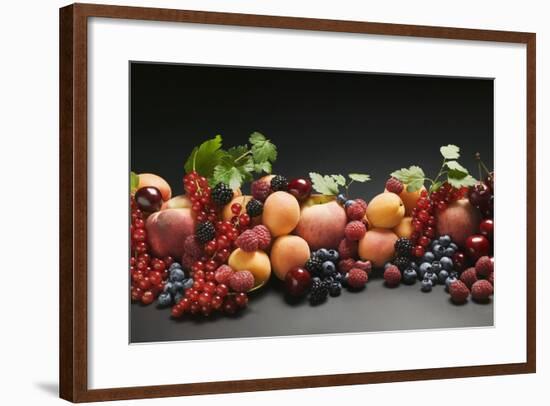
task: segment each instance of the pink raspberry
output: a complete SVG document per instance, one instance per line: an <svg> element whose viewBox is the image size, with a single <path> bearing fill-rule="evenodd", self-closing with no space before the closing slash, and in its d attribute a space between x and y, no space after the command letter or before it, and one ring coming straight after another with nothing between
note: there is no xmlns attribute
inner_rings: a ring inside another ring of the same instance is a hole
<svg viewBox="0 0 550 406"><path fill-rule="evenodd" d="M356 261L355 260L351 258L346 258L348 259L343 259L339 261L338 266L339 271L343 273L346 273L350 271L354 266Z"/></svg>
<svg viewBox="0 0 550 406"><path fill-rule="evenodd" d="M220 284L223 284L228 285L230 279L234 272L234 271L230 266L223 264L218 267L215 272L214 277L216 281Z"/></svg>
<svg viewBox="0 0 550 406"><path fill-rule="evenodd" d="M229 281L229 287L235 292L246 292L253 288L255 283L253 274L247 270L244 270L235 272L230 276Z"/></svg>
<svg viewBox="0 0 550 406"><path fill-rule="evenodd" d="M403 191L404 187L403 183L396 178L392 177L386 182L386 183L385 187L387 191L397 194L399 194Z"/></svg>
<svg viewBox="0 0 550 406"><path fill-rule="evenodd" d="M367 208L367 204L366 201L360 198L356 198L355 200L354 198L354 202L357 204L361 205L365 210L365 212Z"/></svg>
<svg viewBox="0 0 550 406"><path fill-rule="evenodd" d="M488 276L494 270L494 266L493 262L490 257L486 256L481 256L477 261L475 265L476 272L478 277L484 278Z"/></svg>
<svg viewBox="0 0 550 406"><path fill-rule="evenodd" d="M201 257L203 253L203 248L198 240L195 235L190 235L185 238L183 245L183 253L189 257L197 259Z"/></svg>
<svg viewBox="0 0 550 406"><path fill-rule="evenodd" d="M256 232L251 229L245 231L239 235L235 242L236 246L244 251L248 252L252 252L258 250L259 246L259 238Z"/></svg>
<svg viewBox="0 0 550 406"><path fill-rule="evenodd" d="M388 287L394 287L398 286L401 280L401 273L398 268L398 267L394 265L391 265L386 268L384 272L383 277Z"/></svg>
<svg viewBox="0 0 550 406"><path fill-rule="evenodd" d="M366 208L362 205L356 202L347 207L346 211L347 215L350 220L360 220L364 217L366 212Z"/></svg>
<svg viewBox="0 0 550 406"><path fill-rule="evenodd" d="M264 202L271 193L271 187L269 182L266 182L261 180L257 180L251 183L251 192L253 197L258 200L262 202Z"/></svg>
<svg viewBox="0 0 550 406"><path fill-rule="evenodd" d="M471 288L474 283L478 280L475 268L471 267L462 272L460 276L460 280L469 288Z"/></svg>
<svg viewBox="0 0 550 406"><path fill-rule="evenodd" d="M358 244L356 241L352 241L345 238L340 241L340 242L338 246L338 250L340 257L340 258L344 259L356 257L358 253Z"/></svg>
<svg viewBox="0 0 550 406"><path fill-rule="evenodd" d="M193 257L187 253L184 253L181 258L181 266L182 264L183 268L190 269L195 261L196 261L196 258Z"/></svg>
<svg viewBox="0 0 550 406"><path fill-rule="evenodd" d="M345 234L346 238L353 241L357 241L359 240L365 235L366 231L366 226L360 221L353 221L349 223L348 223L345 228Z"/></svg>
<svg viewBox="0 0 550 406"><path fill-rule="evenodd" d="M354 265L355 268L358 268L363 270L369 274L371 273L372 269L372 265L371 261L367 261L356 261Z"/></svg>
<svg viewBox="0 0 550 406"><path fill-rule="evenodd" d="M258 248L262 250L264 250L268 248L271 243L271 238L272 240L271 234L269 230L266 226L262 225L257 225L252 229L256 234L258 238Z"/></svg>
<svg viewBox="0 0 550 406"><path fill-rule="evenodd" d="M494 286L494 271L492 272L488 275L487 280L488 281Z"/></svg>
<svg viewBox="0 0 550 406"><path fill-rule="evenodd" d="M462 282L462 281L458 280L451 283L449 287L449 292L451 296L451 300L456 304L462 304L466 302L470 294L468 287Z"/></svg>
<svg viewBox="0 0 550 406"><path fill-rule="evenodd" d="M481 302L486 302L493 293L493 287L491 283L487 280L477 280L472 286L471 290L472 298L476 301Z"/></svg>
<svg viewBox="0 0 550 406"><path fill-rule="evenodd" d="M359 289L363 288L366 284L368 280L368 274L364 270L357 268L352 268L347 275L347 282L348 286L355 289Z"/></svg>

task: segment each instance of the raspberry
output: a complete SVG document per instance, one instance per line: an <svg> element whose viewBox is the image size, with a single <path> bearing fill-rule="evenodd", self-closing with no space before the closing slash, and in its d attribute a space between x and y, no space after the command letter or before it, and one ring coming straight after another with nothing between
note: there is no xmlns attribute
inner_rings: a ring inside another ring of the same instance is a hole
<svg viewBox="0 0 550 406"><path fill-rule="evenodd" d="M458 280L450 284L449 288L449 292L451 296L452 301L457 304L462 304L466 302L470 293L468 288L462 281Z"/></svg>
<svg viewBox="0 0 550 406"><path fill-rule="evenodd" d="M204 244L211 240L215 237L216 233L215 226L210 221L206 221L198 224L196 228L196 233L195 233L197 238L200 243Z"/></svg>
<svg viewBox="0 0 550 406"><path fill-rule="evenodd" d="M479 302L483 302L488 300L493 293L493 286L489 281L485 280L478 280L473 284L471 289L472 299Z"/></svg>
<svg viewBox="0 0 550 406"><path fill-rule="evenodd" d="M203 253L202 247L195 235L190 235L184 240L183 249L184 255L187 255L193 259L197 259L201 257Z"/></svg>
<svg viewBox="0 0 550 406"><path fill-rule="evenodd" d="M196 260L196 258L185 252L184 253L181 258L181 263L183 267L188 269L191 268L191 267Z"/></svg>
<svg viewBox="0 0 550 406"><path fill-rule="evenodd" d="M229 287L234 291L239 293L248 291L254 287L254 276L250 271L246 270L235 272L230 276L229 281Z"/></svg>
<svg viewBox="0 0 550 406"><path fill-rule="evenodd" d="M263 212L263 204L260 200L253 199L248 202L246 206L246 210L249 216L251 217L255 217L260 216Z"/></svg>
<svg viewBox="0 0 550 406"><path fill-rule="evenodd" d="M350 220L360 220L364 217L366 212L366 208L356 202L347 207L346 211L347 215Z"/></svg>
<svg viewBox="0 0 550 406"><path fill-rule="evenodd" d="M233 274L234 272L232 268L230 266L223 264L216 269L214 276L215 280L220 284L224 284L228 286L230 278Z"/></svg>
<svg viewBox="0 0 550 406"><path fill-rule="evenodd" d="M271 192L271 188L269 183L261 180L257 180L251 183L251 192L254 199L264 202L270 194Z"/></svg>
<svg viewBox="0 0 550 406"><path fill-rule="evenodd" d="M360 198L356 198L358 199L354 199L354 202L362 206L365 210L365 212L367 208L367 204L366 201Z"/></svg>
<svg viewBox="0 0 550 406"><path fill-rule="evenodd" d="M475 268L471 267L462 272L460 276L460 281L462 281L467 287L471 289L472 285L478 280Z"/></svg>
<svg viewBox="0 0 550 406"><path fill-rule="evenodd" d="M387 191L397 194L399 194L403 191L404 187L403 183L396 178L392 177L386 182L386 183L385 187Z"/></svg>
<svg viewBox="0 0 550 406"><path fill-rule="evenodd" d="M357 268L352 268L347 275L347 282L348 286L355 289L359 289L363 288L366 284L368 280L368 275L364 270Z"/></svg>
<svg viewBox="0 0 550 406"><path fill-rule="evenodd" d="M353 221L349 223L348 223L345 228L345 235L347 239L354 241L360 240L365 234L366 232L366 226L360 221Z"/></svg>
<svg viewBox="0 0 550 406"><path fill-rule="evenodd" d="M251 229L246 230L236 239L235 244L239 249L240 247L243 251L252 252L258 250L259 246L259 239L257 233Z"/></svg>
<svg viewBox="0 0 550 406"><path fill-rule="evenodd" d="M487 277L492 271L493 273L494 267L493 262L490 257L486 256L481 256L477 261L475 265L476 272L478 277Z"/></svg>
<svg viewBox="0 0 550 406"><path fill-rule="evenodd" d="M401 273L398 268L394 265L389 265L385 270L383 276L387 286L392 287L398 286L401 280Z"/></svg>
<svg viewBox="0 0 550 406"><path fill-rule="evenodd" d="M358 268L363 270L369 274L370 274L373 268L372 269L372 265L371 261L367 261L369 260L365 261L356 261L354 265L355 268Z"/></svg>
<svg viewBox="0 0 550 406"><path fill-rule="evenodd" d="M488 281L494 286L494 272L492 272L488 275L487 280Z"/></svg>
<svg viewBox="0 0 550 406"><path fill-rule="evenodd" d="M343 259L339 261L338 266L339 271L345 273L349 272L355 265L355 260L351 258L346 258L348 259Z"/></svg>
<svg viewBox="0 0 550 406"><path fill-rule="evenodd" d="M259 226L256 226L252 229L256 234L258 238L258 248L262 250L264 250L268 248L271 243L271 238L272 240L271 234L269 230L266 226L262 225L257 225Z"/></svg>
<svg viewBox="0 0 550 406"><path fill-rule="evenodd" d="M341 259L344 259L356 257L358 253L358 244L356 241L352 241L345 238L340 241L340 242L338 246L338 252L340 256Z"/></svg>

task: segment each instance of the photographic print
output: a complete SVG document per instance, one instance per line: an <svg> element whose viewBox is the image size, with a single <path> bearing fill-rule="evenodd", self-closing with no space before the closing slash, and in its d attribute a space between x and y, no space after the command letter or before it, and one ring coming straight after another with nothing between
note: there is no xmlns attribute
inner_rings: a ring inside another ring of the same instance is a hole
<svg viewBox="0 0 550 406"><path fill-rule="evenodd" d="M130 93L129 311L131 343L238 338L246 338L493 326L494 283L493 228L494 83L492 78L446 77L335 71L160 63L132 61L129 65Z"/></svg>

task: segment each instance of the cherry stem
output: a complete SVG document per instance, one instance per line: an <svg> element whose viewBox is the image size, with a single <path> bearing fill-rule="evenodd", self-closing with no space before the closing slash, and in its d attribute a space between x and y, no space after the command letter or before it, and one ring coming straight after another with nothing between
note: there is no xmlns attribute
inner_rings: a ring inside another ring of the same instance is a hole
<svg viewBox="0 0 550 406"><path fill-rule="evenodd" d="M478 151L475 155L475 159L476 158L478 162L479 168L480 182L481 180L481 168L489 175L490 175L490 171L489 170L481 159L481 156L479 152Z"/></svg>

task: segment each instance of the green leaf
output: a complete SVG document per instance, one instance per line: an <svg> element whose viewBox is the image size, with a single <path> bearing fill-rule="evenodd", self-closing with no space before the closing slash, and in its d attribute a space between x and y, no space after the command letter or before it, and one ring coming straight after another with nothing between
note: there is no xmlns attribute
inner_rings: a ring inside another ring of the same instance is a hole
<svg viewBox="0 0 550 406"><path fill-rule="evenodd" d="M338 185L333 176L329 175L324 176L317 173L311 172L309 174L312 181L312 185L315 190L319 193L326 195L336 195L339 193L339 189Z"/></svg>
<svg viewBox="0 0 550 406"><path fill-rule="evenodd" d="M329 175L333 178L337 185L342 186L344 186L346 183L346 178L343 176L339 174L335 175Z"/></svg>
<svg viewBox="0 0 550 406"><path fill-rule="evenodd" d="M135 172L131 171L130 174L130 192L133 193L136 191L139 186L139 174L138 176Z"/></svg>
<svg viewBox="0 0 550 406"><path fill-rule="evenodd" d="M252 145L251 149L254 160L257 163L261 163L267 161L274 162L277 157L277 150L275 145L270 142L265 136L258 132L255 132L250 135L249 141Z"/></svg>
<svg viewBox="0 0 550 406"><path fill-rule="evenodd" d="M222 137L218 135L214 138L203 142L199 147L195 147L188 158L185 164L185 171L188 173L195 170L201 175L210 178L214 171L214 169L226 155L226 152L221 149L222 143Z"/></svg>
<svg viewBox="0 0 550 406"><path fill-rule="evenodd" d="M470 175L466 175L461 178L455 178L449 177L448 179L448 183L452 186L456 188L467 187L475 185L477 181L475 178Z"/></svg>
<svg viewBox="0 0 550 406"><path fill-rule="evenodd" d="M223 164L219 164L214 168L213 175L213 180L215 184L222 182L227 184L230 188L234 189L239 188L242 184L244 180L244 175L239 168L231 165Z"/></svg>
<svg viewBox="0 0 550 406"><path fill-rule="evenodd" d="M456 161L449 161L444 164L448 167L449 170L457 173L461 173L465 175L469 174L468 170L461 165Z"/></svg>
<svg viewBox="0 0 550 406"><path fill-rule="evenodd" d="M270 162L268 161L266 161L258 164L254 164L254 171L257 173L265 173L270 174L272 170L272 166Z"/></svg>
<svg viewBox="0 0 550 406"><path fill-rule="evenodd" d="M458 159L460 156L459 151L460 153L460 149L459 147L455 145L449 144L450 145L440 147L440 151L441 153L445 159Z"/></svg>
<svg viewBox="0 0 550 406"><path fill-rule="evenodd" d="M371 180L370 175L367 174L351 173L347 175L350 176L348 177L354 181L362 183Z"/></svg>
<svg viewBox="0 0 550 406"><path fill-rule="evenodd" d="M433 192L437 191L442 185L444 183L441 181L437 181L433 183L430 188L430 193Z"/></svg>
<svg viewBox="0 0 550 406"><path fill-rule="evenodd" d="M419 190L423 186L425 178L424 171L420 167L412 165L408 168L403 168L392 173L391 172L391 176L396 178L403 183L407 185L407 191L412 192Z"/></svg>

